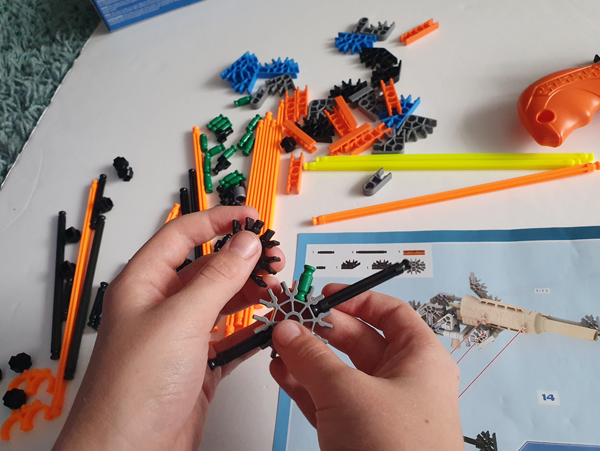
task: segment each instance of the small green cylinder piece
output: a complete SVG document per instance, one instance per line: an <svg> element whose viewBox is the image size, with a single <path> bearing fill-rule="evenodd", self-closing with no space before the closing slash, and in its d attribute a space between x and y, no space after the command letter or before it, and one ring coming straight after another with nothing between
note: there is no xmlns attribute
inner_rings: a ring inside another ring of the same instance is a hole
<svg viewBox="0 0 600 451"><path fill-rule="evenodd" d="M229 122L228 118L221 116L218 121L213 124L212 127L214 128L210 129L214 131L223 128L223 126Z"/></svg>
<svg viewBox="0 0 600 451"><path fill-rule="evenodd" d="M211 159L209 153L205 154L203 164L203 173L206 174L210 174L211 170Z"/></svg>
<svg viewBox="0 0 600 451"><path fill-rule="evenodd" d="M243 106L249 104L252 99L253 96L251 95L247 95L249 96L246 96L234 101L234 106L236 107Z"/></svg>
<svg viewBox="0 0 600 451"><path fill-rule="evenodd" d="M216 124L224 118L222 114L221 114L209 122L210 123L206 125L209 130L213 130L214 129Z"/></svg>
<svg viewBox="0 0 600 451"><path fill-rule="evenodd" d="M213 192L212 177L211 179L210 171L206 172L204 172L204 180L205 192L209 194Z"/></svg>
<svg viewBox="0 0 600 451"><path fill-rule="evenodd" d="M222 152L226 149L225 145L222 143L208 150L206 154L207 155L211 157L215 156Z"/></svg>
<svg viewBox="0 0 600 451"><path fill-rule="evenodd" d="M309 291L313 281L313 273L315 272L316 268L308 265L304 265L304 271L301 275L298 284L298 293L294 298L301 301L306 302L306 296Z"/></svg>
<svg viewBox="0 0 600 451"><path fill-rule="evenodd" d="M249 155L251 152L255 141L255 137L253 135L246 143L244 146L244 149L242 153L245 156L249 156Z"/></svg>
<svg viewBox="0 0 600 451"><path fill-rule="evenodd" d="M260 114L257 114L251 121L247 127L246 129L248 132L252 132L256 127L258 123L261 118Z"/></svg>
<svg viewBox="0 0 600 451"><path fill-rule="evenodd" d="M244 174L236 170L232 173L227 175L221 180L219 182L220 185L227 189L229 189L238 185L241 181L246 180Z"/></svg>
<svg viewBox="0 0 600 451"><path fill-rule="evenodd" d="M236 152L237 148L236 146L232 146L224 152L222 156L224 156L225 159L229 160L230 157Z"/></svg>
<svg viewBox="0 0 600 451"><path fill-rule="evenodd" d="M201 134L200 137L200 143L201 151L204 153L206 153L208 149L207 141L207 137L206 134Z"/></svg>
<svg viewBox="0 0 600 451"><path fill-rule="evenodd" d="M239 141L237 145L237 146L239 149L243 149L246 143L252 136L252 132L246 132Z"/></svg>

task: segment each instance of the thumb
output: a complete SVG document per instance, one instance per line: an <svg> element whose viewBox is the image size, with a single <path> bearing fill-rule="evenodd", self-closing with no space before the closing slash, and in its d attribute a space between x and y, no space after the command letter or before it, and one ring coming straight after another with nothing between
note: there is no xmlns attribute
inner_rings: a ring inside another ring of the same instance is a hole
<svg viewBox="0 0 600 451"><path fill-rule="evenodd" d="M247 231L241 231L234 235L219 252L206 256L206 262L193 278L177 295L178 301L187 305L192 305L195 310L200 309L203 313L202 318L207 319L209 323L209 328L212 328L214 320L223 307L237 292L241 290L255 266L261 254L262 246L259 239L254 233Z"/></svg>
<svg viewBox="0 0 600 451"><path fill-rule="evenodd" d="M297 322L286 320L276 325L273 332L273 346L280 356L288 371L299 383L305 387L313 399L317 408L323 404L327 404L339 398L338 388L343 388L343 373L352 371L325 343L315 336L306 328Z"/></svg>

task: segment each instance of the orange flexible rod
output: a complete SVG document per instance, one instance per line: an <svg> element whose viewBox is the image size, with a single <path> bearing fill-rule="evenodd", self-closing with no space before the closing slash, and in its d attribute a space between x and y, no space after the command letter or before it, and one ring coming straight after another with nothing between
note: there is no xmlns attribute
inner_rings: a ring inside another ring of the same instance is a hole
<svg viewBox="0 0 600 451"><path fill-rule="evenodd" d="M56 385L50 408L50 413L54 418L61 414L63 405L66 386L66 382L64 378L65 369L80 301L82 289L88 262L90 248L94 233L90 227L91 220L98 181L94 180L91 185L88 200L87 208L84 222L74 278L73 285L62 345L61 353L56 378Z"/></svg>
<svg viewBox="0 0 600 451"><path fill-rule="evenodd" d="M201 135L199 127L195 126L193 129L193 141L195 161L196 171L197 186L199 211L203 211L208 209L207 197L205 189L203 169L203 155L201 151L200 140L200 135ZM203 255L207 255L211 253L212 249L210 241L202 244L202 251Z"/></svg>
<svg viewBox="0 0 600 451"><path fill-rule="evenodd" d="M175 203L168 216L166 222L165 220L165 224L172 220L173 219L177 218L180 214L180 204Z"/></svg>
<svg viewBox="0 0 600 451"><path fill-rule="evenodd" d="M314 225L324 224L371 215L388 212L425 205L455 199L517 187L574 176L589 173L600 169L600 161L576 166L552 170L530 175L464 188L428 195L366 207L330 214L313 217L312 221Z"/></svg>

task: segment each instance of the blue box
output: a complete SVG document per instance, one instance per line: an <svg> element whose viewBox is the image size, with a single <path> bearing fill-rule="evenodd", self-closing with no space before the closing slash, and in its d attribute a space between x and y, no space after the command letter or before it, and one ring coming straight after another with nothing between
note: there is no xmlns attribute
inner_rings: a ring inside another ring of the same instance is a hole
<svg viewBox="0 0 600 451"><path fill-rule="evenodd" d="M110 31L114 31L137 22L201 1L202 0L92 0L97 10Z"/></svg>

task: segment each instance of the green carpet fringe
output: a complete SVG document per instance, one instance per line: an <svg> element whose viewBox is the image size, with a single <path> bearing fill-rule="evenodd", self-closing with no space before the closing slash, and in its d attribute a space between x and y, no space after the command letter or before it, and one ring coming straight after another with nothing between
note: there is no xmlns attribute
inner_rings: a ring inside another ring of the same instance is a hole
<svg viewBox="0 0 600 451"><path fill-rule="evenodd" d="M53 95L99 22L99 18L90 0L0 0L0 187L9 171L44 111L49 104Z"/></svg>

